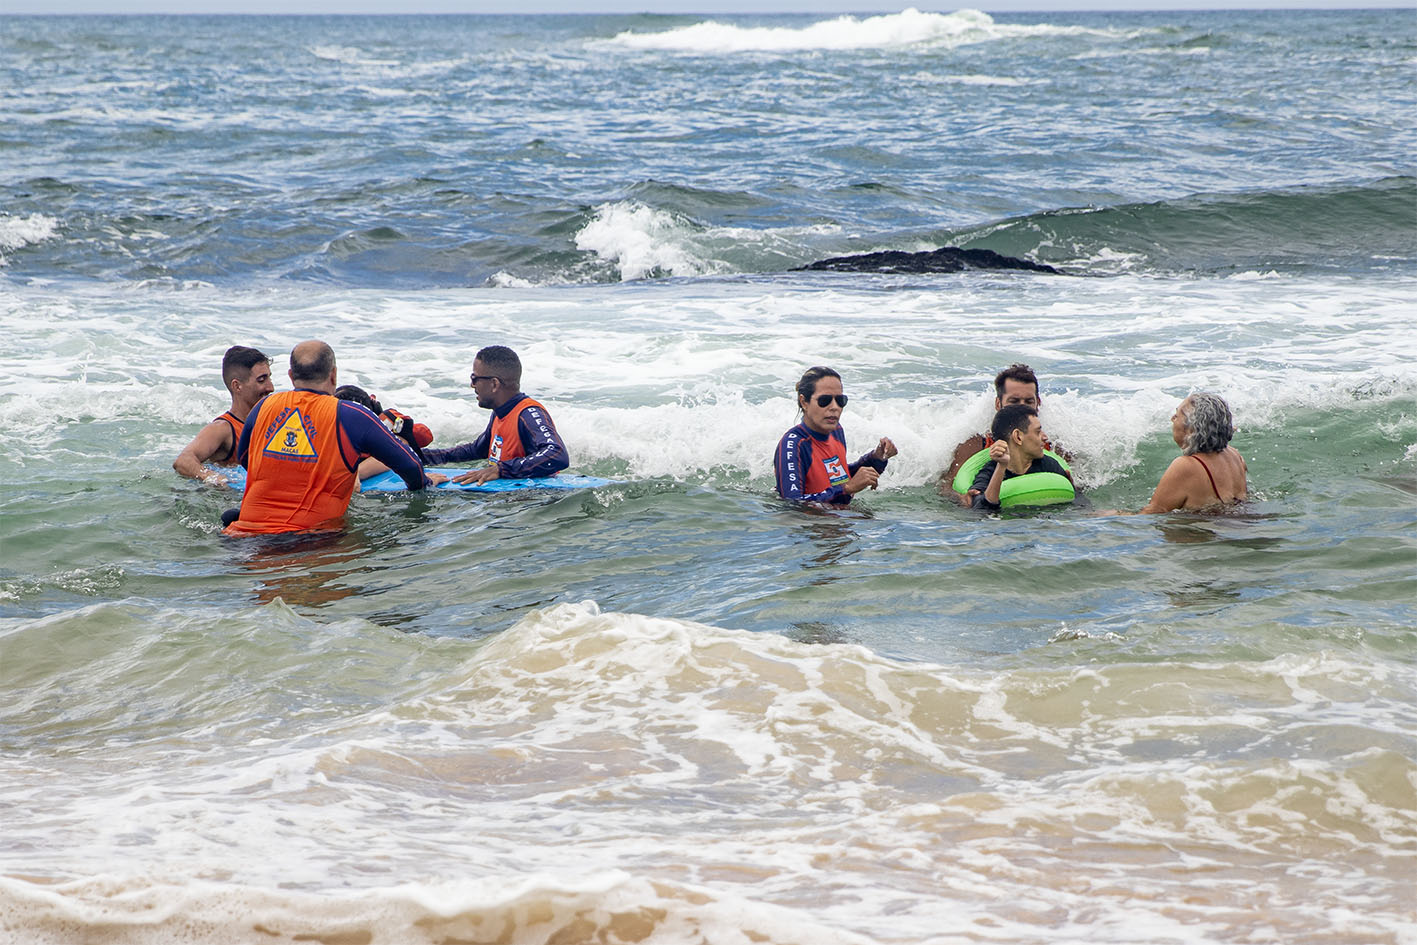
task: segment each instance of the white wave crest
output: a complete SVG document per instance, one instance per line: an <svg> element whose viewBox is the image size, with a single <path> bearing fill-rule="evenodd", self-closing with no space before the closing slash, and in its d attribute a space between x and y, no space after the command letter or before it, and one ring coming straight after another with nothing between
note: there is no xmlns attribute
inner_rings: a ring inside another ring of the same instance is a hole
<svg viewBox="0 0 1417 945"><path fill-rule="evenodd" d="M707 226L667 211L653 208L632 200L597 206L594 218L576 234L576 246L616 265L622 280L634 280L656 275L687 277L740 271L733 259L750 246L754 255L778 255L789 266L804 235L817 236L838 232L838 227L827 225L761 229ZM494 277L494 285L508 285L506 281Z"/></svg>
<svg viewBox="0 0 1417 945"><path fill-rule="evenodd" d="M593 252L617 265L624 280L639 279L657 272L678 276L693 276L708 273L713 267L693 255L686 242L692 225L669 213L635 203L616 203L599 206L594 217L576 236L577 249Z"/></svg>
<svg viewBox="0 0 1417 945"><path fill-rule="evenodd" d="M998 29L991 17L977 10L963 10L949 14L923 13L910 7L900 13L859 19L849 15L818 22L804 28L768 27L742 27L731 24L709 21L660 33L636 33L627 31L616 36L613 42L634 48L705 52L794 51L818 49L853 49L898 47L922 43L975 42L992 38Z"/></svg>
<svg viewBox="0 0 1417 945"><path fill-rule="evenodd" d="M318 45L307 48L309 52L317 58L324 60L338 62L349 65L368 66L396 66L401 64L398 60L381 59L373 58L359 48L333 45Z"/></svg>
<svg viewBox="0 0 1417 945"><path fill-rule="evenodd" d="M912 7L898 13L863 18L847 15L801 27L746 27L711 20L658 33L623 32L614 37L612 43L638 49L705 53L778 52L822 50L888 49L912 46L962 45L1001 39L1047 35L1086 34L1117 36L1115 31L1038 24L1034 25L997 24L986 12L966 8L947 14L922 12Z"/></svg>
<svg viewBox="0 0 1417 945"><path fill-rule="evenodd" d="M0 252L8 252L52 238L58 232L59 220L39 213L33 213L26 217L0 215ZM6 265L4 256L0 254L0 266Z"/></svg>

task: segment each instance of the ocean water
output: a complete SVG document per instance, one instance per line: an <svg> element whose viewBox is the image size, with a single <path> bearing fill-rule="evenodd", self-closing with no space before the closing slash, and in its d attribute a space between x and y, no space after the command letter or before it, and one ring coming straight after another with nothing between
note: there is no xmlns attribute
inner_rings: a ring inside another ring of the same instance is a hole
<svg viewBox="0 0 1417 945"><path fill-rule="evenodd" d="M1417 20L1409 11L988 14L909 10L877 17L0 17L0 939L25 943L1356 943L1417 943ZM357 496L340 536L254 543L220 537L218 517L236 495L177 478L169 463L201 425L226 408L219 358L235 342L271 352L281 388L290 346L312 336L333 344L342 373L457 444L486 425L465 384L475 351L510 344L568 444L575 471L619 480L587 492ZM957 442L988 422L993 373L1021 359L1042 375L1044 429L1072 452L1088 506L985 517L941 500L934 484ZM792 507L772 494L771 452L794 418L792 383L818 362L840 369L852 399L843 423L855 453L888 434L901 449L876 490L842 511ZM1229 514L1135 515L1171 458L1170 411L1198 388L1229 400L1252 499ZM994 249L1064 271L906 275L793 272L822 256L944 245Z"/></svg>

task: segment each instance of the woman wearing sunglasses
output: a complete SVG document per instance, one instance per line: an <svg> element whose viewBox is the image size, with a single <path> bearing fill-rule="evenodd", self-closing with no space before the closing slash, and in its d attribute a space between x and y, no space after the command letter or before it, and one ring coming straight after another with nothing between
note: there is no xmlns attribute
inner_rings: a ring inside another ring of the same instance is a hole
<svg viewBox="0 0 1417 945"><path fill-rule="evenodd" d="M876 488L879 474L885 470L889 458L898 453L890 439L883 437L875 448L853 464L847 463L845 436L839 423L842 410L848 402L839 373L827 367L813 367L806 371L796 386L798 405L804 420L787 432L780 441L774 457L777 491L783 499L846 505L855 493L867 488Z"/></svg>

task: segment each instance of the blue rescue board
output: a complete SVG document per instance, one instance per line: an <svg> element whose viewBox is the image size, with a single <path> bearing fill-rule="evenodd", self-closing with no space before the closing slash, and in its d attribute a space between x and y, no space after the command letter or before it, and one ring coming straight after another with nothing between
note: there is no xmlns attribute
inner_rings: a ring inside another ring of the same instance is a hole
<svg viewBox="0 0 1417 945"><path fill-rule="evenodd" d="M570 490L599 487L612 484L613 480L594 477L558 474L550 477L526 479L498 479L479 484L461 484L450 481L436 486L437 490L488 492L501 492L534 489ZM393 471L386 471L361 482L362 492L393 492L406 491L407 487L401 477ZM427 471L451 477L469 472L469 467L427 467Z"/></svg>
<svg viewBox="0 0 1417 945"><path fill-rule="evenodd" d="M551 477L531 479L499 479L480 484L442 483L434 488L443 491L502 492L524 490L573 490L599 487L613 484L615 480L585 476L560 474ZM400 475L392 471L386 471L361 482L361 492L399 492L408 490ZM237 466L217 469L234 489L244 490L246 472L244 468ZM428 467L428 471L452 477L468 472L469 467Z"/></svg>

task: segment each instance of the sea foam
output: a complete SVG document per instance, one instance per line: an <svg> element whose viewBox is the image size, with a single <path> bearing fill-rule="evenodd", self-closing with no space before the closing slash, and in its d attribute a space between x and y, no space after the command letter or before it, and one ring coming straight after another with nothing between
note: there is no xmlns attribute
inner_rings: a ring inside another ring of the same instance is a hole
<svg viewBox="0 0 1417 945"><path fill-rule="evenodd" d="M899 13L863 18L847 15L801 27L748 27L711 20L658 33L621 32L611 42L632 48L713 54L747 52L791 52L817 50L887 49L914 46L950 46L1021 37L1074 34L1115 35L1109 31L1047 25L998 24L988 14L969 8L946 14L923 12L911 7Z"/></svg>
<svg viewBox="0 0 1417 945"><path fill-rule="evenodd" d="M59 221L52 217L39 213L33 213L23 217L0 213L0 266L7 265L3 252L11 252L20 248L52 238L58 233Z"/></svg>

